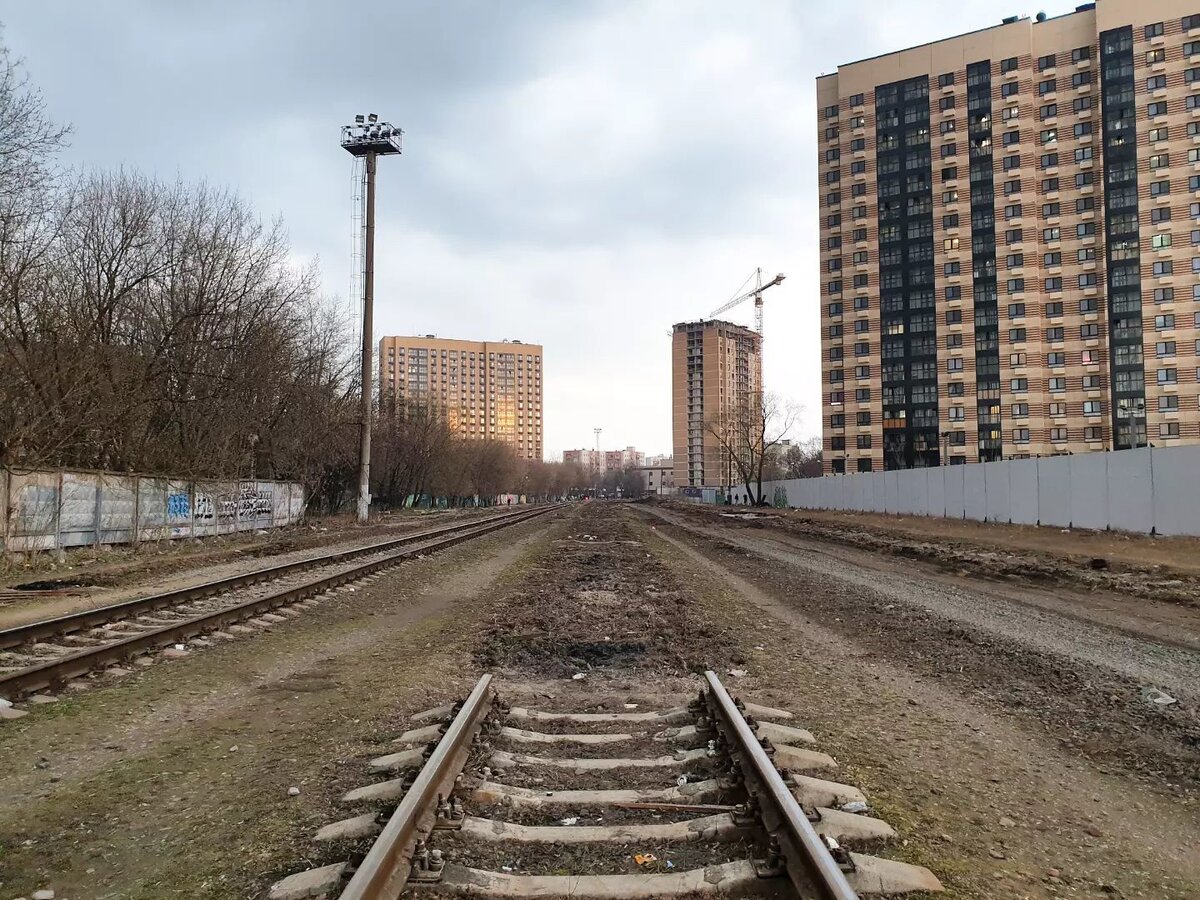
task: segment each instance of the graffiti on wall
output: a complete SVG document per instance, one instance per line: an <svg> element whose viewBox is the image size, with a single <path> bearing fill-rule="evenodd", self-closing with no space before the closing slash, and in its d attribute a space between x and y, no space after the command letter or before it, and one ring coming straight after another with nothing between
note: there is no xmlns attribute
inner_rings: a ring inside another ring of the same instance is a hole
<svg viewBox="0 0 1200 900"><path fill-rule="evenodd" d="M167 500L167 511L168 519L173 521L188 520L191 516L190 499L187 493L173 493L168 495Z"/></svg>
<svg viewBox="0 0 1200 900"><path fill-rule="evenodd" d="M232 493L213 495L198 491L195 496L193 516L196 521L207 522L249 521L261 518L272 518L274 513L273 493L270 489L255 485L243 485L236 494Z"/></svg>

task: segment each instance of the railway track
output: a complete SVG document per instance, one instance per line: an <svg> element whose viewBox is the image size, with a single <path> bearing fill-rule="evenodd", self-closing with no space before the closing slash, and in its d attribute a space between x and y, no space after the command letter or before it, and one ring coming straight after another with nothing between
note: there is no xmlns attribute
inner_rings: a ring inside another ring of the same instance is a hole
<svg viewBox="0 0 1200 900"><path fill-rule="evenodd" d="M114 666L146 653L188 641L202 646L206 635L229 637L252 626L268 627L300 614L313 597L367 577L407 559L444 549L550 512L558 506L549 506L429 529L361 547L265 567L258 570L0 631L0 696L11 702L44 689L51 689L106 666Z"/></svg>
<svg viewBox="0 0 1200 900"><path fill-rule="evenodd" d="M571 694L587 713L514 707L500 699L492 675L483 676L463 703L416 714L409 730L394 740L395 751L370 761L377 780L349 792L341 800L356 815L321 828L309 857L335 861L285 877L270 888L270 900L339 896L343 900L380 900L433 892L496 898L573 897L599 900L700 895L790 897L847 900L862 895L941 891L940 882L925 868L869 854L897 837L888 823L868 815L866 799L856 788L827 779L837 763L813 747L815 739L785 711L735 701L711 670L695 702L651 711L621 700Z"/></svg>

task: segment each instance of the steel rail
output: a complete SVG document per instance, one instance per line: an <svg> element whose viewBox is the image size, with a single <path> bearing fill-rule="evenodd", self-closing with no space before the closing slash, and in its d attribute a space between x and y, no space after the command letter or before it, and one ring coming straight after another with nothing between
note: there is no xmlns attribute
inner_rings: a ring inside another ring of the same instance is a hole
<svg viewBox="0 0 1200 900"><path fill-rule="evenodd" d="M387 823L339 896L339 900L394 900L399 897L411 874L413 853L417 842L432 825L439 796L446 797L465 763L475 734L492 706L491 674L485 674L480 679Z"/></svg>
<svg viewBox="0 0 1200 900"><path fill-rule="evenodd" d="M719 726L729 742L750 790L758 802L769 829L780 845L789 878L801 897L817 896L825 900L857 900L857 896L826 845L813 828L806 815L722 683L713 671L706 671L709 703Z"/></svg>
<svg viewBox="0 0 1200 900"><path fill-rule="evenodd" d="M231 590L282 577L304 569L337 563L445 534L468 529L485 522L495 521L526 513L518 512L452 524L390 539L365 546L275 565L179 589L141 597L118 603L0 630L0 650L76 632L106 624L118 618L125 618L166 607L178 605Z"/></svg>
<svg viewBox="0 0 1200 900"><path fill-rule="evenodd" d="M43 663L0 675L0 695L10 700L84 674L102 665L115 662L265 613L273 609L337 587L422 553L443 549L544 514L559 507L548 506L529 512L515 513L480 523L473 523L473 527L439 539L402 550L384 558L268 595L109 643L71 653Z"/></svg>

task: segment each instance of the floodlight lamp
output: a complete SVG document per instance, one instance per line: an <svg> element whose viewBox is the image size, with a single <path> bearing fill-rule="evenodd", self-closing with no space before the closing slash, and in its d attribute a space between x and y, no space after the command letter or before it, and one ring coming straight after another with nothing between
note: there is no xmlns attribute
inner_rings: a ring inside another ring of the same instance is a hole
<svg viewBox="0 0 1200 900"><path fill-rule="evenodd" d="M373 124L377 122L378 118L377 114L372 113L368 115L368 121Z"/></svg>
<svg viewBox="0 0 1200 900"><path fill-rule="evenodd" d="M364 116L360 114L355 116L355 123L361 125L364 121Z"/></svg>

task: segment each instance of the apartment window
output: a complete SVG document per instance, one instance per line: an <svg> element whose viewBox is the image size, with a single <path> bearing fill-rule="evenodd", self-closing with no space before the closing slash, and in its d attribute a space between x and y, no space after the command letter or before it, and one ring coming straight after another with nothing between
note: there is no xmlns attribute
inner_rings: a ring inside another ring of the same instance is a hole
<svg viewBox="0 0 1200 900"><path fill-rule="evenodd" d="M1171 438L1179 436L1179 422L1164 422L1159 424L1159 434L1160 438Z"/></svg>
<svg viewBox="0 0 1200 900"><path fill-rule="evenodd" d="M1001 97L1005 98L1016 95L1019 90L1019 84L1016 82L1001 84Z"/></svg>
<svg viewBox="0 0 1200 900"><path fill-rule="evenodd" d="M1160 358L1173 357L1176 355L1176 341L1156 342L1156 356Z"/></svg>
<svg viewBox="0 0 1200 900"><path fill-rule="evenodd" d="M1054 342L1060 342L1064 340L1064 332L1065 330L1063 326L1056 326L1045 329L1045 337L1047 341Z"/></svg>
<svg viewBox="0 0 1200 900"><path fill-rule="evenodd" d="M1179 408L1178 399L1178 395L1167 395L1165 394L1158 397L1158 412L1177 412Z"/></svg>
<svg viewBox="0 0 1200 900"><path fill-rule="evenodd" d="M948 238L943 241L943 246L944 250L955 250L959 249L959 238L955 237L951 238Z"/></svg>
<svg viewBox="0 0 1200 900"><path fill-rule="evenodd" d="M946 342L946 348L957 348L963 346L963 337L961 333L956 333L947 335Z"/></svg>
<svg viewBox="0 0 1200 900"><path fill-rule="evenodd" d="M1166 61L1165 60L1165 48L1155 48L1147 51L1145 55L1146 63L1149 65Z"/></svg>
<svg viewBox="0 0 1200 900"><path fill-rule="evenodd" d="M851 128L859 128L864 127L865 123L865 117L861 116L857 116L851 118L849 123Z"/></svg>
<svg viewBox="0 0 1200 900"><path fill-rule="evenodd" d="M960 274L960 263L956 261L952 262L944 263L944 275L947 276L956 275Z"/></svg>
<svg viewBox="0 0 1200 900"><path fill-rule="evenodd" d="M1007 290L1010 294L1024 291L1024 278L1014 278L1007 281Z"/></svg>
<svg viewBox="0 0 1200 900"><path fill-rule="evenodd" d="M1009 305L1008 310L1008 314L1009 318L1018 318L1026 316L1026 305L1023 303L1014 303Z"/></svg>
<svg viewBox="0 0 1200 900"><path fill-rule="evenodd" d="M870 308L870 298L865 296L858 297L855 297L853 306L856 311L862 311Z"/></svg>
<svg viewBox="0 0 1200 900"><path fill-rule="evenodd" d="M1200 14L1191 14L1193 15L1184 16L1181 21L1181 26L1184 31L1188 31L1193 29L1200 28Z"/></svg>
<svg viewBox="0 0 1200 900"><path fill-rule="evenodd" d="M1092 134L1092 123L1090 121L1078 123L1073 127L1073 133L1074 137L1079 138Z"/></svg>
<svg viewBox="0 0 1200 900"><path fill-rule="evenodd" d="M1097 286L1098 282L1096 273L1081 273L1077 279L1077 284L1079 288L1093 288Z"/></svg>
<svg viewBox="0 0 1200 900"><path fill-rule="evenodd" d="M1006 220L1020 217L1022 213L1022 208L1020 204L1012 204L1004 207L1003 213Z"/></svg>
<svg viewBox="0 0 1200 900"><path fill-rule="evenodd" d="M1150 103L1147 108L1147 115L1150 117L1155 117L1162 116L1167 114L1167 105L1166 101L1155 101L1157 102Z"/></svg>
<svg viewBox="0 0 1200 900"><path fill-rule="evenodd" d="M963 359L958 357L947 359L947 371L951 373L959 372L963 372Z"/></svg>
<svg viewBox="0 0 1200 900"><path fill-rule="evenodd" d="M1051 367L1060 367L1065 365L1065 352L1061 351L1047 353L1047 365Z"/></svg>
<svg viewBox="0 0 1200 900"><path fill-rule="evenodd" d="M942 223L943 228L951 228L959 226L959 215L956 213L952 213L943 216Z"/></svg>
<svg viewBox="0 0 1200 900"><path fill-rule="evenodd" d="M1094 261L1096 258L1096 249L1093 247L1086 247L1077 250L1077 262L1083 262Z"/></svg>
<svg viewBox="0 0 1200 900"><path fill-rule="evenodd" d="M1029 407L1028 403L1023 402L1013 404L1011 408L1012 416L1015 418L1027 418L1029 414Z"/></svg>
<svg viewBox="0 0 1200 900"><path fill-rule="evenodd" d="M1071 81L1074 88L1078 88L1093 83L1093 73L1089 71L1073 73Z"/></svg>
<svg viewBox="0 0 1200 900"><path fill-rule="evenodd" d="M1018 193L1021 191L1021 179L1012 179L1004 183L1003 191L1006 196Z"/></svg>
<svg viewBox="0 0 1200 900"><path fill-rule="evenodd" d="M1080 326L1080 337L1086 340L1091 339L1095 339L1099 337L1099 325L1095 323L1087 323Z"/></svg>
<svg viewBox="0 0 1200 900"><path fill-rule="evenodd" d="M1010 342L1017 343L1026 341L1027 337L1026 328L1021 327L1010 329L1008 335Z"/></svg>
<svg viewBox="0 0 1200 900"><path fill-rule="evenodd" d="M1057 226L1044 229L1042 233L1043 240L1047 242L1053 241L1057 241L1061 239L1061 229Z"/></svg>
<svg viewBox="0 0 1200 900"><path fill-rule="evenodd" d="M944 203L950 203L958 201L959 197L958 191L955 189L950 189L952 190L945 191L942 198Z"/></svg>
<svg viewBox="0 0 1200 900"><path fill-rule="evenodd" d="M1155 303L1173 302L1174 298L1174 287L1168 287L1166 288L1155 288L1153 294L1153 299Z"/></svg>
<svg viewBox="0 0 1200 900"><path fill-rule="evenodd" d="M1023 265L1023 253L1014 253L1016 254L1011 254L1006 257L1006 268L1015 268Z"/></svg>
<svg viewBox="0 0 1200 900"><path fill-rule="evenodd" d="M1050 103L1040 107L1040 119L1045 120L1057 116L1057 103Z"/></svg>
<svg viewBox="0 0 1200 900"><path fill-rule="evenodd" d="M938 86L943 87L952 86L955 82L955 72L949 72L947 73L943 73L938 76Z"/></svg>
<svg viewBox="0 0 1200 900"><path fill-rule="evenodd" d="M1144 29L1144 35L1145 39L1149 40L1153 38L1163 36L1164 32L1164 23L1162 22L1146 25Z"/></svg>
<svg viewBox="0 0 1200 900"><path fill-rule="evenodd" d="M864 103L864 94L858 93L850 97L849 104L852 107L861 107Z"/></svg>
<svg viewBox="0 0 1200 900"><path fill-rule="evenodd" d="M941 111L951 110L955 108L955 96L952 94L950 95L939 98L938 104Z"/></svg>
<svg viewBox="0 0 1200 900"><path fill-rule="evenodd" d="M1159 385L1178 384L1178 371L1174 368L1158 368L1156 375L1156 380Z"/></svg>
<svg viewBox="0 0 1200 900"><path fill-rule="evenodd" d="M869 331L870 325L869 320L865 319L860 319L855 321L854 326L854 330L856 334L866 333Z"/></svg>
<svg viewBox="0 0 1200 900"><path fill-rule="evenodd" d="M1022 242L1023 238L1023 231L1020 227L1014 229L1010 229L1005 232L1006 243L1010 245Z"/></svg>
<svg viewBox="0 0 1200 900"><path fill-rule="evenodd" d="M1043 129L1039 134L1039 139L1041 143L1046 144L1053 142L1057 140L1057 129L1055 128Z"/></svg>
<svg viewBox="0 0 1200 900"><path fill-rule="evenodd" d="M1195 68L1190 68L1184 71L1184 82L1190 84L1200 81L1200 67Z"/></svg>
<svg viewBox="0 0 1200 900"><path fill-rule="evenodd" d="M1055 276L1044 279L1044 290L1048 292L1062 292L1062 278L1059 276Z"/></svg>
<svg viewBox="0 0 1200 900"><path fill-rule="evenodd" d="M1056 90L1056 79L1050 78L1039 82L1038 87L1038 94L1043 96Z"/></svg>
<svg viewBox="0 0 1200 900"><path fill-rule="evenodd" d="M1076 228L1076 236L1081 238L1096 235L1096 224L1093 222L1085 222L1077 225Z"/></svg>
<svg viewBox="0 0 1200 900"><path fill-rule="evenodd" d="M1171 210L1169 206L1151 208L1150 220L1152 224L1170 221L1171 217Z"/></svg>
<svg viewBox="0 0 1200 900"><path fill-rule="evenodd" d="M1071 58L1073 63L1076 63L1092 59L1092 48L1089 46L1084 46L1072 50Z"/></svg>
<svg viewBox="0 0 1200 900"><path fill-rule="evenodd" d="M870 377L870 365L860 365L855 367L854 372L854 378L866 378Z"/></svg>
<svg viewBox="0 0 1200 900"><path fill-rule="evenodd" d="M1027 356L1026 352L1017 352L1010 354L1010 365L1014 367L1021 367L1026 364Z"/></svg>
<svg viewBox="0 0 1200 900"><path fill-rule="evenodd" d="M1010 57L1001 61L1000 71L1003 74L1014 71L1018 68L1018 57Z"/></svg>
<svg viewBox="0 0 1200 900"><path fill-rule="evenodd" d="M1168 153L1162 153L1149 156L1149 168L1152 170L1169 167L1170 162ZM1162 191L1162 193L1169 193L1169 182L1167 189ZM1152 184L1152 196L1154 196L1153 189Z"/></svg>
<svg viewBox="0 0 1200 900"><path fill-rule="evenodd" d="M1067 377L1057 376L1048 379L1047 383L1049 391L1058 393L1066 391L1067 387Z"/></svg>
<svg viewBox="0 0 1200 900"><path fill-rule="evenodd" d="M1027 392L1028 388L1028 379L1024 377L1019 377L1011 380L1010 385L1010 389L1012 392L1021 393Z"/></svg>
<svg viewBox="0 0 1200 900"><path fill-rule="evenodd" d="M955 142L950 142L943 145L940 149L940 158L945 159L957 154L957 147Z"/></svg>
<svg viewBox="0 0 1200 900"><path fill-rule="evenodd" d="M1016 170L1020 168L1021 158L1019 154L1011 154L1013 155L1008 155L1003 158L1003 171L1008 172Z"/></svg>
<svg viewBox="0 0 1200 900"><path fill-rule="evenodd" d="M1151 245L1152 249L1165 249L1171 246L1171 234L1156 234L1151 237Z"/></svg>
<svg viewBox="0 0 1200 900"><path fill-rule="evenodd" d="M952 382L947 385L947 396L964 396L964 386L962 382Z"/></svg>
<svg viewBox="0 0 1200 900"><path fill-rule="evenodd" d="M1148 77L1146 83L1146 91L1165 90L1167 85L1166 74L1161 74Z"/></svg>
<svg viewBox="0 0 1200 900"><path fill-rule="evenodd" d="M1063 314L1063 303L1060 301L1053 301L1045 304L1044 313L1047 317L1061 317Z"/></svg>
<svg viewBox="0 0 1200 900"><path fill-rule="evenodd" d="M1167 260L1163 261L1157 261L1152 264L1152 271L1155 276L1171 275L1173 271L1173 265L1171 260Z"/></svg>
<svg viewBox="0 0 1200 900"><path fill-rule="evenodd" d="M1043 169L1047 169L1057 167L1059 163L1057 152L1042 155L1039 160L1039 166Z"/></svg>
<svg viewBox="0 0 1200 900"><path fill-rule="evenodd" d="M1175 328L1175 318L1174 314L1162 314L1155 316L1155 328L1160 331Z"/></svg>
<svg viewBox="0 0 1200 900"><path fill-rule="evenodd" d="M838 105L831 105L824 108L823 114L824 118L836 118L838 114Z"/></svg>
<svg viewBox="0 0 1200 900"><path fill-rule="evenodd" d="M1051 442L1064 442L1068 440L1068 428L1059 426L1051 428L1050 433Z"/></svg>
<svg viewBox="0 0 1200 900"><path fill-rule="evenodd" d="M1083 376L1082 385L1085 390L1097 390L1101 389L1101 376L1094 374Z"/></svg>
<svg viewBox="0 0 1200 900"><path fill-rule="evenodd" d="M1183 43L1183 52L1185 56L1191 56L1200 54L1200 41L1192 41Z"/></svg>
<svg viewBox="0 0 1200 900"><path fill-rule="evenodd" d="M870 388L859 388L855 390L855 400L858 402L866 402L871 399Z"/></svg>
<svg viewBox="0 0 1200 900"><path fill-rule="evenodd" d="M1023 428L1016 428L1012 430L1012 438L1013 442L1018 444L1029 443L1030 439L1030 429L1021 427Z"/></svg>
<svg viewBox="0 0 1200 900"><path fill-rule="evenodd" d="M1061 212L1060 203L1056 201L1042 204L1041 213L1043 217L1052 217L1059 216Z"/></svg>
<svg viewBox="0 0 1200 900"><path fill-rule="evenodd" d="M946 181L955 180L957 177L957 166L949 166L941 169L941 177L942 181Z"/></svg>
<svg viewBox="0 0 1200 900"><path fill-rule="evenodd" d="M1093 97L1089 96L1082 97L1078 97L1073 100L1073 111L1079 113L1093 108Z"/></svg>
<svg viewBox="0 0 1200 900"><path fill-rule="evenodd" d="M948 301L955 301L961 299L961 286L950 286L945 289L945 299Z"/></svg>
<svg viewBox="0 0 1200 900"><path fill-rule="evenodd" d="M939 133L942 135L950 134L956 131L956 123L954 119L948 119L940 123L939 128Z"/></svg>
<svg viewBox="0 0 1200 900"><path fill-rule="evenodd" d="M1081 163L1089 161L1094 158L1094 150L1090 147L1082 147L1076 149L1074 152L1074 158L1076 163Z"/></svg>

